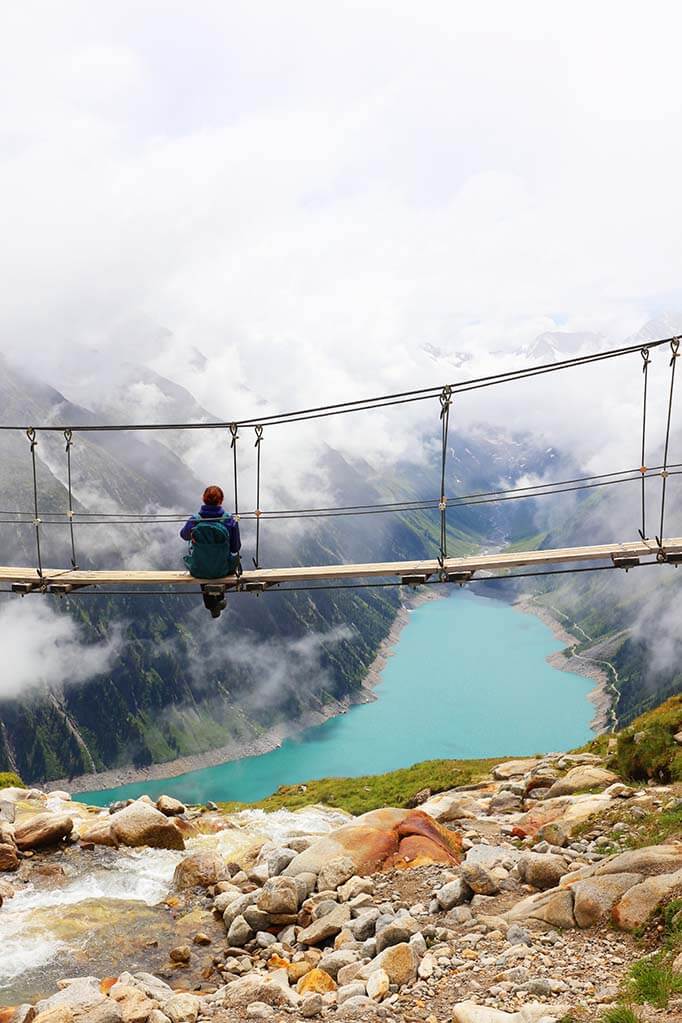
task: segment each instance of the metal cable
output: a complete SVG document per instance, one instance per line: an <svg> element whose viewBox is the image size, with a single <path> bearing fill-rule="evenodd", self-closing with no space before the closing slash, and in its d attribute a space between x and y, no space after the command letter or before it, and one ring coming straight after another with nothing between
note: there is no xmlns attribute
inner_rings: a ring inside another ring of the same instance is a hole
<svg viewBox="0 0 682 1023"><path fill-rule="evenodd" d="M63 432L66 443L67 475L68 501L68 514L70 534L71 550L71 564L74 569L78 568L76 557L74 529L74 516L72 492L71 453L72 439L72 431L68 429Z"/></svg>
<svg viewBox="0 0 682 1023"><path fill-rule="evenodd" d="M660 550L659 554L663 554L662 543L664 536L664 525L666 490L668 476L670 475L667 464L669 444L674 391L676 363L679 356L680 338L675 338L670 342L671 350L670 368L671 368L667 418L665 442L664 449L663 468L661 472L662 481L661 502L660 529L657 541Z"/></svg>
<svg viewBox="0 0 682 1023"><path fill-rule="evenodd" d="M449 417L452 395L451 387L445 387L440 396L440 416L442 432L441 455L441 480L439 504L440 522L440 551L439 562L442 569L447 556L447 506L446 483L447 447L448 437Z"/></svg>
<svg viewBox="0 0 682 1023"><path fill-rule="evenodd" d="M256 498L256 508L255 512L256 520L256 533L255 556L253 562L256 569L259 568L260 533L262 512L260 505L261 456L261 444L263 436L263 426L258 424L255 428L256 437L255 446L257 450Z"/></svg>
<svg viewBox="0 0 682 1023"><path fill-rule="evenodd" d="M362 411L437 397L442 391L443 385L371 398L359 399L264 417L243 419L230 422L147 424L99 424L72 426L73 432L112 432L125 431L223 429L235 426L250 427L263 424L276 425L350 412ZM530 368L510 371L453 383L448 385L454 393L459 393L581 366L625 356L641 350L640 344L563 360ZM666 338L646 343L649 349L672 343L676 338ZM61 425L34 427L36 431L62 431L68 427ZM15 430L24 428L10 425L0 425L0 430Z"/></svg>
<svg viewBox="0 0 682 1023"><path fill-rule="evenodd" d="M40 534L40 523L38 501L37 465L35 448L37 444L36 431L32 426L25 431L30 443L30 448L32 468L33 491L34 501L34 514L33 523L35 527L36 548L37 556L37 574L41 580L43 576Z"/></svg>
<svg viewBox="0 0 682 1023"><path fill-rule="evenodd" d="M646 489L645 484L647 469L645 460L646 440L647 402L648 380L648 370L650 362L650 355L648 347L644 347L641 351L643 362L642 370L644 379L643 386L642 427L641 454L640 463L641 485L641 529L638 530L642 540L646 540Z"/></svg>

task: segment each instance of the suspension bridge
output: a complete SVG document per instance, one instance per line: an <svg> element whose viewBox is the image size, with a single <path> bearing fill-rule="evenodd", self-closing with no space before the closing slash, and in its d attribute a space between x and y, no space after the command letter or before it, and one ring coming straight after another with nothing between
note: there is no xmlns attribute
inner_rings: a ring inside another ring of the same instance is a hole
<svg viewBox="0 0 682 1023"><path fill-rule="evenodd" d="M680 338L672 337L455 383L239 421L150 424L112 424L15 426L0 424L0 431L20 431L26 436L32 476L33 508L0 512L0 523L27 526L34 532L36 557L34 565L24 567L0 566L0 585L5 584L5 592L54 594L184 592L198 584L210 592L263 592L269 590L401 585L464 584L472 580L622 569L667 564L677 567L682 561L682 538L664 535L668 478L682 473L682 463L669 463L676 363L680 353ZM235 513L241 518L255 521L255 567L221 579L201 580L184 571L83 569L78 566L76 530L84 525L144 525L185 521L175 514L126 511L103 513L75 510L72 480L72 453L77 435L98 432L166 431L215 430L227 435L231 446ZM630 469L501 490L461 495L448 494L448 437L451 405L459 394L630 356L641 356L642 398L640 465ZM261 450L266 432L279 426L417 402L435 401L440 424L439 494L431 499L338 507L267 510L261 508ZM641 519L636 528L637 540L590 546L484 553L455 558L448 554L448 509L540 497L639 482L641 493ZM399 513L406 514L417 511L437 512L440 524L439 546L432 559L354 564L334 564L273 568L260 565L261 526L265 521ZM670 354L662 464L646 466L649 371L652 350L668 347ZM67 505L62 511L42 512L37 470L40 435L62 433L65 443ZM256 509L239 512L239 441L252 430L256 449ZM47 526L65 528L71 541L71 567L46 567L43 562L43 532ZM660 480L660 510L655 537L647 536L647 483L653 478Z"/></svg>

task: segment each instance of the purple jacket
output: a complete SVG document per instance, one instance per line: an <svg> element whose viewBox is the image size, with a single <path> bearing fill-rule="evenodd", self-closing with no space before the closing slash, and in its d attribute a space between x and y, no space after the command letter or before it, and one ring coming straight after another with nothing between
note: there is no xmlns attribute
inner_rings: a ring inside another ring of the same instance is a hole
<svg viewBox="0 0 682 1023"><path fill-rule="evenodd" d="M211 506L202 504L198 515L192 515L180 531L180 535L182 539L187 541L191 540L191 534L194 527L200 519L210 519L221 518L226 514L222 506ZM230 545L230 553L235 554L239 553L241 546L239 527L237 519L231 515L225 520L224 524L229 533Z"/></svg>

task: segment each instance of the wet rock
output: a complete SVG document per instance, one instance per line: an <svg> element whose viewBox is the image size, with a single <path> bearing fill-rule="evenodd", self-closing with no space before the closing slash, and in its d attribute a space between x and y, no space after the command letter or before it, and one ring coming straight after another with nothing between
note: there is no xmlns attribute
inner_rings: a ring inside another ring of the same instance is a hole
<svg viewBox="0 0 682 1023"><path fill-rule="evenodd" d="M4 844L0 844L0 871L16 871L19 867L19 859L15 845Z"/></svg>
<svg viewBox="0 0 682 1023"><path fill-rule="evenodd" d="M153 848L174 849L184 850L184 839L176 824L153 806L142 800L136 800L130 805L111 816L110 823L113 835L120 844L133 847L148 846Z"/></svg>
<svg viewBox="0 0 682 1023"><path fill-rule="evenodd" d="M190 945L181 945L170 950L169 957L172 962L181 963L185 964L190 962L192 951Z"/></svg>
<svg viewBox="0 0 682 1023"><path fill-rule="evenodd" d="M56 845L71 834L73 827L73 820L70 816L47 813L40 813L27 820L15 825L14 836L18 849L23 850L37 849Z"/></svg>
<svg viewBox="0 0 682 1023"><path fill-rule="evenodd" d="M217 853L208 851L194 852L183 858L176 866L173 878L173 885L176 890L182 890L197 887L209 887L230 876L224 860ZM240 890L235 888L236 894L241 894Z"/></svg>
<svg viewBox="0 0 682 1023"><path fill-rule="evenodd" d="M178 800L168 795L161 795L156 803L157 809L166 816L170 817L183 815L186 811L186 806Z"/></svg>

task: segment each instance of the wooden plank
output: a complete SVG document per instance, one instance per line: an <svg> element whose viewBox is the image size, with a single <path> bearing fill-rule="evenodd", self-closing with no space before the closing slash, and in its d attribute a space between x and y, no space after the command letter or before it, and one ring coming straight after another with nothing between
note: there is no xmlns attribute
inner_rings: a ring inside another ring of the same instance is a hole
<svg viewBox="0 0 682 1023"><path fill-rule="evenodd" d="M485 554L446 559L444 566L445 572L466 572L497 571L524 567L610 561L614 558L655 556L658 549L654 541L641 541L557 549ZM241 577L241 582L260 583L270 586L280 583L317 582L333 580L392 578L423 575L437 575L440 571L439 562L434 560L360 564L346 564L246 570ZM196 585L201 582L185 572L176 571L80 570L45 569L42 579L71 585L120 585L139 586L160 585L179 586ZM0 582L33 583L39 580L37 569L29 567L0 567ZM682 553L682 537L664 540L663 547L671 553ZM203 580L215 584L236 585L237 579L232 575L221 580Z"/></svg>

